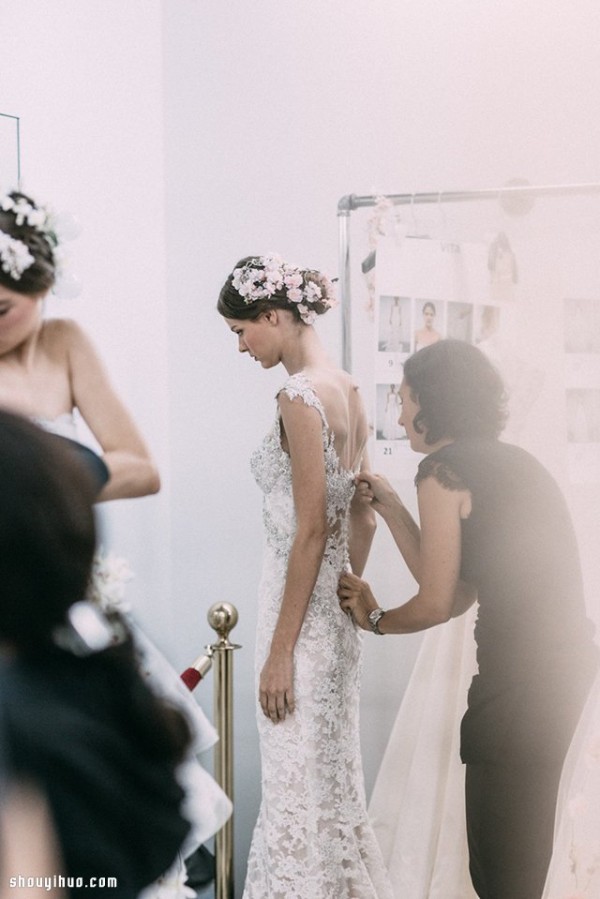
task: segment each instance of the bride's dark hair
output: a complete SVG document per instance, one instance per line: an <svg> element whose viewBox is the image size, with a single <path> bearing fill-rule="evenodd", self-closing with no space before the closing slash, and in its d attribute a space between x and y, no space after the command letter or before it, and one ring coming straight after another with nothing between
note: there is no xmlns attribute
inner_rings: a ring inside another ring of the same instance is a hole
<svg viewBox="0 0 600 899"><path fill-rule="evenodd" d="M249 266L259 272L264 270L264 264L260 261L265 257L253 256L247 256L238 261L227 278L219 294L217 305L217 310L223 317L242 320L256 320L262 314L270 309L283 309L291 311L297 321L302 321L298 303L289 300L285 286L278 290L269 297L246 302L243 296L233 284L236 270ZM312 283L322 290L325 297L327 291L328 279L318 270L297 270L301 276L303 288ZM310 307L317 315L322 315L331 307L331 303L326 300L311 302Z"/></svg>

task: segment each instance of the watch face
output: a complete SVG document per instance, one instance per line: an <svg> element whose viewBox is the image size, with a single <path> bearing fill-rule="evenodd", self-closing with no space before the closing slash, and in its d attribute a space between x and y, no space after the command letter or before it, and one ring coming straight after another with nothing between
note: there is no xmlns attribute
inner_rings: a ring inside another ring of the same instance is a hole
<svg viewBox="0 0 600 899"><path fill-rule="evenodd" d="M367 617L372 631L377 634L381 634L382 633L379 628L379 622L385 613L384 609L378 608L369 613Z"/></svg>

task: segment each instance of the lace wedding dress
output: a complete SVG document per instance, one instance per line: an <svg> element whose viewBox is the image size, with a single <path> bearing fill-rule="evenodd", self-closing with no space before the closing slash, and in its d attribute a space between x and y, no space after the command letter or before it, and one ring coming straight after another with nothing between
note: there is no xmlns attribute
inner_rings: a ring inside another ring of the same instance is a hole
<svg viewBox="0 0 600 899"><path fill-rule="evenodd" d="M316 409L321 417L327 488L327 514L329 530L325 554L294 653L295 712L274 726L257 707L262 763L262 801L250 851L244 899L392 899L379 849L367 817L359 738L358 712L361 663L361 635L350 618L340 610L336 593L339 576L348 566L348 510L354 491L354 473L342 468L322 405L312 385L302 373L291 376L282 389L288 396ZM268 654L279 611L296 524L289 455L280 446L280 418L252 458L253 475L264 494L265 551L259 601L256 652L257 681Z"/></svg>

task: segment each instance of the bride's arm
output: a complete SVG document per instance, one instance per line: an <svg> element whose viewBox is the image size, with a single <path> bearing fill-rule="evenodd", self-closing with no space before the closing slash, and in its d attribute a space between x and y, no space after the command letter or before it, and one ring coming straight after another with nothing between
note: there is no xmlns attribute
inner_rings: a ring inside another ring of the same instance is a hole
<svg viewBox="0 0 600 899"><path fill-rule="evenodd" d="M384 477L368 472L361 472L358 477L357 494L362 498L363 502L370 502L371 508L379 514L386 523L395 542L403 558L415 580L419 582L420 562L420 530L412 516L388 481Z"/></svg>
<svg viewBox="0 0 600 899"><path fill-rule="evenodd" d="M293 653L322 561L327 540L326 481L321 419L317 410L281 394L279 399L281 415L291 459L292 481L297 527L289 556L285 586L279 615L273 636L269 655L261 673L259 695L261 706L265 715L274 721L283 720L294 708L293 677Z"/></svg>
<svg viewBox="0 0 600 899"><path fill-rule="evenodd" d="M110 473L110 478L98 496L98 501L141 496L157 492L160 486L158 472L146 446L130 414L111 384L107 373L92 343L83 330L73 322L64 320L61 324L66 343L73 401L102 448L104 461Z"/></svg>
<svg viewBox="0 0 600 899"><path fill-rule="evenodd" d="M376 529L376 517L370 505L357 489L351 502L349 522L349 553L351 569L354 574L361 576L366 564ZM368 471L369 467L368 457L365 452L361 469L361 473Z"/></svg>

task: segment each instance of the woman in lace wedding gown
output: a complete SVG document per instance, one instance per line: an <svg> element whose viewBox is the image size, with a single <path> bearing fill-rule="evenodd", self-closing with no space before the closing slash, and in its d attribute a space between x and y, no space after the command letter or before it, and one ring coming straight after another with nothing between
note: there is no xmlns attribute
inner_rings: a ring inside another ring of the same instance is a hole
<svg viewBox="0 0 600 899"><path fill-rule="evenodd" d="M30 419L55 436L66 439L98 476L98 501L144 496L156 492L160 487L158 472L134 421L111 384L107 372L87 335L75 322L64 319L44 319L43 300L53 286L57 275L56 238L48 214L24 194L13 192L0 198L0 406ZM202 752L214 743L218 735L171 665L128 615L135 638L140 668L153 691L177 706L184 712L194 736L194 753ZM187 855L220 829L231 813L231 801L192 755L178 772L186 790L186 813L193 826L182 852ZM77 430L76 410L101 446L101 456L80 443Z"/></svg>
<svg viewBox="0 0 600 899"><path fill-rule="evenodd" d="M244 899L391 899L391 892L372 830L368 824L360 753L358 711L362 637L351 619L339 610L336 593L338 575L349 567L362 572L370 545L374 523L365 506L353 503L354 477L363 464L367 427L361 399L351 378L328 361L312 325L313 318L334 304L331 284L319 273L299 270L274 257L249 257L240 261L220 292L218 308L239 341L239 351L248 353L266 369L282 363L290 375L277 395L278 407L274 426L252 458L252 471L264 495L265 549L259 600L256 650L257 712L262 768L262 801L250 851Z"/></svg>

